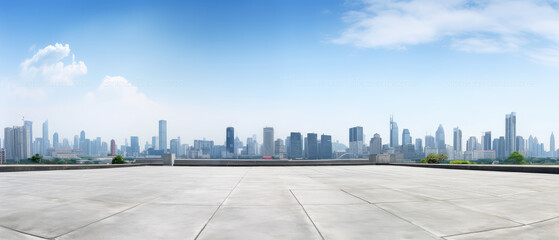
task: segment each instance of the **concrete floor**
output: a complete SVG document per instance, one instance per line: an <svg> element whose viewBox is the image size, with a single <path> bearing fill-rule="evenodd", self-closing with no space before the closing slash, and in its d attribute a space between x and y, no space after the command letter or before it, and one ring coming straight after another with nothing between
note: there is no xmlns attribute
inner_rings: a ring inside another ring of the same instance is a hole
<svg viewBox="0 0 559 240"><path fill-rule="evenodd" d="M324 166L324 167L146 167L82 170L0 173L0 239L272 239L559 239L559 175L437 169L390 166Z"/></svg>

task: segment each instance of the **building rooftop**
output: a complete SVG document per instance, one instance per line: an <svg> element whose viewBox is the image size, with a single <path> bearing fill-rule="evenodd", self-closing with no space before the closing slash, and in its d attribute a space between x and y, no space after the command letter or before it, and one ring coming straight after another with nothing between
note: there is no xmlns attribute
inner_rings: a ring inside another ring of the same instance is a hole
<svg viewBox="0 0 559 240"><path fill-rule="evenodd" d="M363 166L271 167L168 167L154 166L84 170L16 172L0 173L0 239L242 239L534 239L551 239L559 237L559 175L549 174L518 173L368 165Z"/></svg>

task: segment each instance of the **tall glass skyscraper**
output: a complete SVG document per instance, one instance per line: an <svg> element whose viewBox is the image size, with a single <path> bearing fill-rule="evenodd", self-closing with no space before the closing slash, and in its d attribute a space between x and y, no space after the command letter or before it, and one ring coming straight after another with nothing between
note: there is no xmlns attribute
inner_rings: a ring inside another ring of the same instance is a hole
<svg viewBox="0 0 559 240"><path fill-rule="evenodd" d="M234 155L236 151L235 150L235 141L234 128L232 127L227 127L226 130L226 150L228 154Z"/></svg>
<svg viewBox="0 0 559 240"><path fill-rule="evenodd" d="M412 137L411 137L409 129L403 129L402 138L402 145L404 146L412 144Z"/></svg>
<svg viewBox="0 0 559 240"><path fill-rule="evenodd" d="M513 112L511 114L507 114L506 116L506 120L505 147L505 155L510 155L516 149L515 145L516 137L516 114L517 113Z"/></svg>
<svg viewBox="0 0 559 240"><path fill-rule="evenodd" d="M274 152L274 129L271 127L265 127L263 130L263 139L262 152L262 156L271 156L275 155Z"/></svg>
<svg viewBox="0 0 559 240"><path fill-rule="evenodd" d="M393 121L393 117L391 115L390 120L390 144L389 146L393 148L397 147L399 145L398 132L398 127L397 123Z"/></svg>
<svg viewBox="0 0 559 240"><path fill-rule="evenodd" d="M442 124L440 124L436 132L435 140L437 149L444 151L446 150L445 135L444 130Z"/></svg>
<svg viewBox="0 0 559 240"><path fill-rule="evenodd" d="M483 140L483 150L492 150L492 144L491 131L487 131L484 133Z"/></svg>
<svg viewBox="0 0 559 240"><path fill-rule="evenodd" d="M455 129L454 127L453 138L453 150L458 152L462 152L462 132L457 126Z"/></svg>
<svg viewBox="0 0 559 240"><path fill-rule="evenodd" d="M291 132L289 139L289 158L292 159L299 159L303 158L303 141L301 133L297 132Z"/></svg>
<svg viewBox="0 0 559 240"><path fill-rule="evenodd" d="M49 136L48 131L48 120L44 122L42 126L42 142L43 140L42 148L42 152L41 150L42 155L46 155L47 151L47 150L50 146Z"/></svg>
<svg viewBox="0 0 559 240"><path fill-rule="evenodd" d="M348 129L350 130L349 131L349 139L350 147L349 145L350 152L355 154L358 155L362 155L363 153L363 127L359 126Z"/></svg>
<svg viewBox="0 0 559 240"><path fill-rule="evenodd" d="M320 158L323 159L331 159L332 157L332 145L331 136L329 135L323 135L325 134L321 135L320 146Z"/></svg>
<svg viewBox="0 0 559 240"><path fill-rule="evenodd" d="M159 150L163 150L163 152L166 152L167 150L167 121L165 120L160 120L159 123Z"/></svg>

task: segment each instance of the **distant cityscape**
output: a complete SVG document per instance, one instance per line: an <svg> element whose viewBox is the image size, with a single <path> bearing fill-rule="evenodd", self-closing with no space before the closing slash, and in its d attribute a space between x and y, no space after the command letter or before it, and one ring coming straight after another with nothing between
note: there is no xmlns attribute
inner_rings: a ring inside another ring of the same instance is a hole
<svg viewBox="0 0 559 240"><path fill-rule="evenodd" d="M349 128L349 147L339 142L333 142L331 136L324 134L292 132L284 138L275 138L273 127L263 127L261 143L255 134L243 141L236 136L234 127L226 127L225 132L226 139L223 145L216 144L211 140L196 140L191 144L182 143L180 137L168 140L167 133L167 120L158 121L158 135L145 142L143 150L140 146L140 140L138 136L126 138L124 145L117 146L115 140L104 141L99 137L87 138L85 130L74 136L72 141L67 138L61 139L58 133L54 132L51 139L48 120L42 123L42 136L33 138L33 122L25 120L22 126L5 127L4 132L4 140L0 139L0 163L18 162L36 154L53 159L100 159L120 155L129 158L148 158L159 157L166 153L175 154L178 158L201 159L241 158L246 159L344 159L367 158L369 154L402 154L405 159L412 160L420 159L432 153L447 155L450 160L504 159L515 150L529 158L555 158L557 154L554 133L550 134L549 151L544 151L544 144L531 135L526 139L516 135L516 112L505 115L505 136L492 136L491 131L485 131L479 139L475 136L468 137L464 148L462 132L459 127L453 128L452 144L445 140L444 126L439 125L434 137L428 134L423 138L412 138L410 130L405 128L401 131L391 115L389 124L390 132L388 143L384 144L381 136L376 132L367 143L364 138L364 129L360 126Z"/></svg>

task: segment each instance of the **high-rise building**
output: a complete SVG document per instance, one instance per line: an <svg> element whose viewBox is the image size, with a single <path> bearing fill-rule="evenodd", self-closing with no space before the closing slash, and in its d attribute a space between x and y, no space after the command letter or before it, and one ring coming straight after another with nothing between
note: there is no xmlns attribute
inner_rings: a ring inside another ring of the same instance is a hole
<svg viewBox="0 0 559 240"><path fill-rule="evenodd" d="M137 136L131 136L130 138L131 150L130 154L135 155L133 156L138 156L140 152L139 137Z"/></svg>
<svg viewBox="0 0 559 240"><path fill-rule="evenodd" d="M15 126L12 128L5 128L4 134L4 138L6 153L6 159L11 160L15 162L19 162L20 160L29 158L31 155L31 146L28 139L30 135L29 131L24 124L24 126Z"/></svg>
<svg viewBox="0 0 559 240"><path fill-rule="evenodd" d="M159 123L159 150L163 150L163 152L166 152L167 150L167 121L165 120L160 120Z"/></svg>
<svg viewBox="0 0 559 240"><path fill-rule="evenodd" d="M110 152L111 156L115 156L116 154L116 143L114 139L111 140Z"/></svg>
<svg viewBox="0 0 559 240"><path fill-rule="evenodd" d="M403 129L402 138L402 145L404 146L411 145L412 143L412 138L410 134L409 129Z"/></svg>
<svg viewBox="0 0 559 240"><path fill-rule="evenodd" d="M235 155L236 151L235 146L235 139L234 128L232 127L227 127L226 130L226 152L232 156Z"/></svg>
<svg viewBox="0 0 559 240"><path fill-rule="evenodd" d="M393 117L391 115L390 120L390 147L395 148L399 146L398 133L398 127L397 123L393 121Z"/></svg>
<svg viewBox="0 0 559 240"><path fill-rule="evenodd" d="M80 141L82 141L86 139L86 135L84 130L83 129L80 133Z"/></svg>
<svg viewBox="0 0 559 240"><path fill-rule="evenodd" d="M47 151L47 150L50 146L49 136L48 131L48 120L47 120L43 123L42 128L42 138L43 142L42 147L43 147L42 151L42 155L46 155Z"/></svg>
<svg viewBox="0 0 559 240"><path fill-rule="evenodd" d="M275 155L274 146L274 129L271 127L265 127L263 130L263 139L262 152L262 156L273 156Z"/></svg>
<svg viewBox="0 0 559 240"><path fill-rule="evenodd" d="M5 164L6 162L6 151L3 147L2 149L0 144L0 164Z"/></svg>
<svg viewBox="0 0 559 240"><path fill-rule="evenodd" d="M466 149L468 151L480 150L478 148L477 150L478 141L477 143L477 138L474 136L472 136L468 139Z"/></svg>
<svg viewBox="0 0 559 240"><path fill-rule="evenodd" d="M516 149L514 150L524 155L526 154L526 144L524 138L521 136L516 136L515 147Z"/></svg>
<svg viewBox="0 0 559 240"><path fill-rule="evenodd" d="M307 150L306 148L307 155L307 159L319 159L318 136L316 133L308 133L307 136Z"/></svg>
<svg viewBox="0 0 559 240"><path fill-rule="evenodd" d="M507 114L506 117L506 130L505 139L506 143L505 144L505 153L507 156L513 152L516 148L515 149L516 135L516 114L517 113L513 112L511 114Z"/></svg>
<svg viewBox="0 0 559 240"><path fill-rule="evenodd" d="M505 147L506 144L505 137L502 136L493 140L493 150L495 150L497 159L501 159L502 160L506 158Z"/></svg>
<svg viewBox="0 0 559 240"><path fill-rule="evenodd" d="M457 127L455 127L453 133L453 150L460 153L462 152L462 131Z"/></svg>
<svg viewBox="0 0 559 240"><path fill-rule="evenodd" d="M283 158L286 153L286 147L285 149L284 141L281 139L279 138L275 140L274 155L278 157L279 158Z"/></svg>
<svg viewBox="0 0 559 240"><path fill-rule="evenodd" d="M555 156L556 151L555 146L555 138L553 133L552 131L550 138L550 155L553 159Z"/></svg>
<svg viewBox="0 0 559 240"><path fill-rule="evenodd" d="M322 134L321 136L320 143L320 159L331 159L332 157L332 145L331 136Z"/></svg>
<svg viewBox="0 0 559 240"><path fill-rule="evenodd" d="M423 151L423 143L421 138L416 138L415 141L415 151L418 153L422 153Z"/></svg>
<svg viewBox="0 0 559 240"><path fill-rule="evenodd" d="M29 121L25 120L24 123L24 125L29 132L29 137L28 141L29 146L32 146L33 139L33 134L32 121ZM33 151L33 149L31 153L32 155L40 152L40 150L38 151ZM1 144L0 147L1 149Z"/></svg>
<svg viewBox="0 0 559 240"><path fill-rule="evenodd" d="M425 138L425 147L434 149L436 148L435 139L434 137L430 135L426 135Z"/></svg>
<svg viewBox="0 0 559 240"><path fill-rule="evenodd" d="M59 145L59 136L57 132L56 131L53 135L53 148L57 148L61 147Z"/></svg>
<svg viewBox="0 0 559 240"><path fill-rule="evenodd" d="M382 152L382 139L378 133L375 133L373 138L371 138L370 143L370 153L373 154L381 154Z"/></svg>
<svg viewBox="0 0 559 240"><path fill-rule="evenodd" d="M289 147L290 151L289 154L289 158L294 159L302 159L303 157L303 141L302 136L300 132L291 132L290 137L290 143Z"/></svg>
<svg viewBox="0 0 559 240"><path fill-rule="evenodd" d="M487 151L492 149L491 143L492 145L491 131L486 131L483 136L483 150Z"/></svg>
<svg viewBox="0 0 559 240"><path fill-rule="evenodd" d="M436 147L439 151L444 151L446 150L445 135L444 130L442 124L440 124L436 132L435 140L436 142Z"/></svg>
<svg viewBox="0 0 559 240"><path fill-rule="evenodd" d="M159 149L158 147L159 145L158 138L157 136L153 136L152 139L152 146L153 150L157 150Z"/></svg>
<svg viewBox="0 0 559 240"><path fill-rule="evenodd" d="M78 135L76 135L74 136L73 149L75 150L79 149L79 139Z"/></svg>
<svg viewBox="0 0 559 240"><path fill-rule="evenodd" d="M349 131L349 144L350 142L349 150L350 152L355 154L355 155L359 156L363 154L363 127L359 126L355 126L357 127L350 128Z"/></svg>

